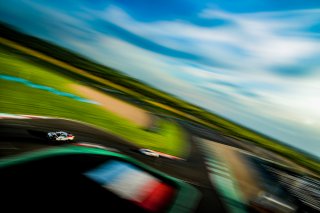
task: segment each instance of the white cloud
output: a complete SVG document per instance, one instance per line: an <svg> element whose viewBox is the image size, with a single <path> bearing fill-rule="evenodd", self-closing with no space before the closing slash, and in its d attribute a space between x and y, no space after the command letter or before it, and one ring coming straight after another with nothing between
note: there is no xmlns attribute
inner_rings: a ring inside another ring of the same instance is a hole
<svg viewBox="0 0 320 213"><path fill-rule="evenodd" d="M280 120L298 123L302 118L319 117L317 107L317 102L311 98L320 90L304 90L310 83L309 75L297 80L282 77L270 72L270 67L275 66L295 64L300 59L319 53L319 41L301 37L292 37L279 33L280 31L295 28L291 20L285 20L271 19L272 16L278 16L280 12L273 14L231 14L215 10L206 10L198 15L203 18L218 18L227 20L232 24L216 27L202 27L186 22L178 20L174 21L160 21L149 23L140 22L135 20L119 8L113 6L108 8L101 16L110 22L135 34L142 36L162 45L183 51L187 51L228 64L234 68L223 69L212 67L198 66L200 67L167 65L166 69L175 72L181 72L194 77L194 81L186 83L198 86L201 82L211 88L229 96L244 107L248 107L257 113L266 114ZM259 98L251 98L238 93L236 88L210 83L204 83L211 79L223 81L242 86L250 92L257 94ZM242 53L233 52L229 47L238 48ZM255 82L259 82L268 86L259 88ZM252 82L254 86L245 87ZM311 84L318 84L317 80ZM304 15L309 11L303 11ZM300 21L295 19L295 23ZM272 89L273 84L276 89Z"/></svg>
<svg viewBox="0 0 320 213"><path fill-rule="evenodd" d="M238 61L250 62L254 67L281 64L289 64L308 55L319 53L320 46L318 40L307 39L299 37L289 37L278 32L281 30L291 29L293 24L292 20L288 21L282 21L263 18L258 18L256 14L247 15L231 14L215 10L206 10L199 14L200 17L211 18L219 18L229 21L231 24L218 27L202 27L183 21L160 21L147 23L136 21L119 8L112 6L107 9L101 16L106 20L123 28L131 32L172 48L197 54L206 58L208 57L228 64L236 65L242 68L249 68L242 65ZM229 47L237 48L247 54L248 59L230 50ZM299 20L295 20L294 23L299 23Z"/></svg>

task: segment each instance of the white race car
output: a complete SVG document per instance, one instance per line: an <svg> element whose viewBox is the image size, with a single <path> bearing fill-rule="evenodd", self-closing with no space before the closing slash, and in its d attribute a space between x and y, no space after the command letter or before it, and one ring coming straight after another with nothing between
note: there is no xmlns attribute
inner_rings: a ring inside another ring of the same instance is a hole
<svg viewBox="0 0 320 213"><path fill-rule="evenodd" d="M157 157L157 158L161 156L156 152L149 149L139 149L138 151L143 154L149 156L153 157Z"/></svg>
<svg viewBox="0 0 320 213"><path fill-rule="evenodd" d="M48 132L47 134L47 138L52 141L73 141L75 137L75 136L70 133L62 131L59 131L55 132Z"/></svg>

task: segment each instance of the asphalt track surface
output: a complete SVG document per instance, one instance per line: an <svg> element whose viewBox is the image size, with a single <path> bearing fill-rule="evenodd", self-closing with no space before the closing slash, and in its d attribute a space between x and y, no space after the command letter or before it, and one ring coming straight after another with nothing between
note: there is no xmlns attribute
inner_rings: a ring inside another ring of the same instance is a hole
<svg viewBox="0 0 320 213"><path fill-rule="evenodd" d="M119 150L123 154L130 156L150 166L193 185L201 191L202 197L196 212L226 212L224 205L221 201L216 191L210 182L202 154L196 145L191 133L188 136L191 147L189 158L184 161L161 158L154 158L140 154L136 151L138 147L120 138L106 132L82 123L67 120L57 119L0 119L0 158L11 156L25 152L31 151L57 146L47 141L45 137L46 132L63 130L72 132L76 137L76 142L87 142L99 144ZM191 126L181 123L188 131L201 136L201 132ZM217 134L212 136L218 141L225 143L223 137ZM208 136L213 134L207 132Z"/></svg>

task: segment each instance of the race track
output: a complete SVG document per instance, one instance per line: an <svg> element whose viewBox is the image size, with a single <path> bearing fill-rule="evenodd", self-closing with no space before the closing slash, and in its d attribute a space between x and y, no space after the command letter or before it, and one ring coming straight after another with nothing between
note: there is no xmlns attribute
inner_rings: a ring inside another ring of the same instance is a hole
<svg viewBox="0 0 320 213"><path fill-rule="evenodd" d="M130 156L150 166L193 185L199 189L203 195L198 208L197 212L225 212L225 208L209 180L207 171L204 162L203 157L194 142L191 133L188 137L191 144L191 150L189 158L184 161L174 160L163 158L154 158L142 155L135 151L139 148L120 138L106 132L85 124L73 121L60 119L0 119L0 157L6 157L29 151L41 149L53 146L58 146L52 144L45 139L46 132L62 130L72 132L76 137L76 142L87 142L99 144L119 150L123 154ZM195 130L192 134L196 134Z"/></svg>

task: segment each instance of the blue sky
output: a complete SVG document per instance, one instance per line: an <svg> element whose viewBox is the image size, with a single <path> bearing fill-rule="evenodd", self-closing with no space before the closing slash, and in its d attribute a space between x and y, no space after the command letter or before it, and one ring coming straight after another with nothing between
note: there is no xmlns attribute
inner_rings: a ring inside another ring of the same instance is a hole
<svg viewBox="0 0 320 213"><path fill-rule="evenodd" d="M121 0L117 1L87 0L47 1L43 0L25 1L12 0L0 2L0 20L10 24L28 33L67 47L101 63L110 66L159 88L216 113L320 157L320 10L320 1L282 0L207 1L187 0Z"/></svg>

